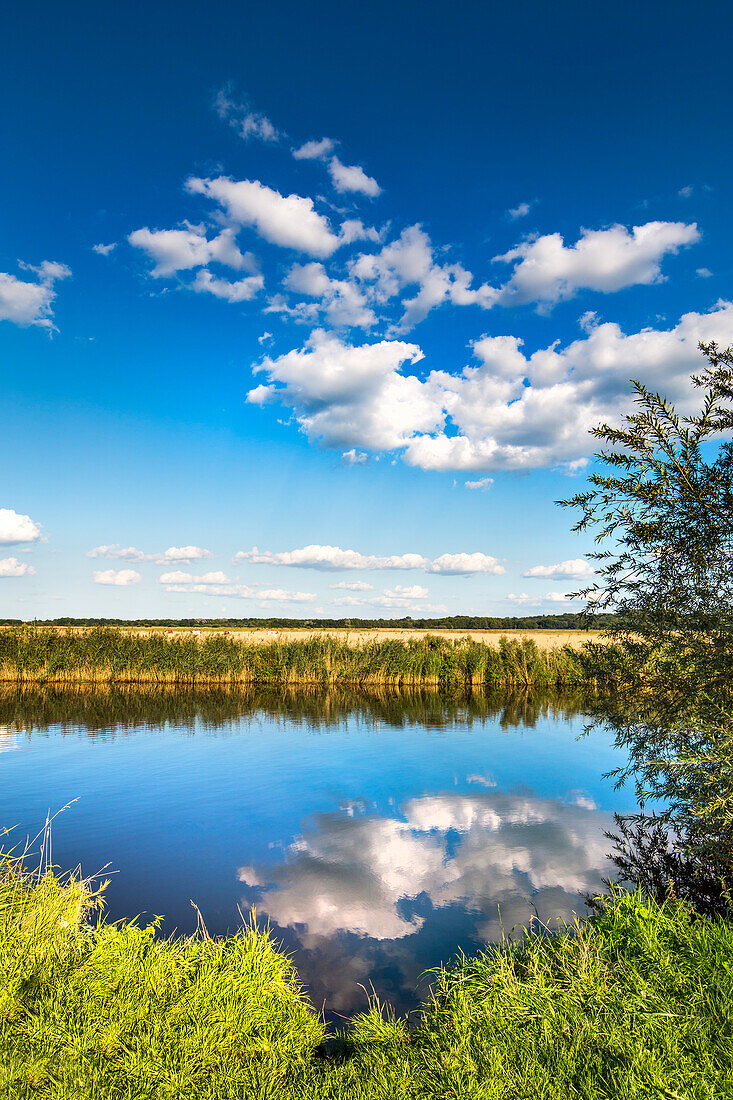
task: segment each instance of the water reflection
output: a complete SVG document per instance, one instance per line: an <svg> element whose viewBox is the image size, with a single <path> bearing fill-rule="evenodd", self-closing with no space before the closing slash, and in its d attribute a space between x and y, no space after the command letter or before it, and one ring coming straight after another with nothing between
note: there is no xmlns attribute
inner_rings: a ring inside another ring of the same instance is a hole
<svg viewBox="0 0 733 1100"><path fill-rule="evenodd" d="M262 714L315 729L327 729L355 719L397 727L418 723L436 729L496 719L501 728L524 726L532 729L541 718L569 718L586 712L589 692L527 689L443 693L437 690L374 691L303 688L284 690L260 685L244 689L199 688L76 686L22 687L0 683L0 723L11 723L16 731L44 730L53 727L106 731L141 728L156 728L167 722L180 727L225 728L244 717Z"/></svg>
<svg viewBox="0 0 733 1100"><path fill-rule="evenodd" d="M109 863L117 872L107 893L110 918L165 912L165 930L193 931L196 921L188 899L196 899L212 935L234 930L251 905L290 951L315 1005L346 1015L362 1008L369 984L401 1012L414 1007L426 980L420 975L463 950L471 952L536 919L551 926L583 910L582 895L599 889L607 869L605 832L615 811L627 808L602 776L621 760L610 739L578 740L591 701L584 695L529 692L451 695L431 691L397 693L249 690L26 689L0 688L0 747L14 747L0 762L0 825L17 823L32 837L50 810L80 799L57 823L53 853L58 863L91 871Z"/></svg>
<svg viewBox="0 0 733 1100"><path fill-rule="evenodd" d="M245 903L266 914L296 950L308 983L337 1011L348 1013L357 1009L364 998L353 977L363 982L376 970L390 971L390 997L402 1008L412 1003L419 958L430 956L430 945L446 937L446 929L465 949L501 939L503 933L532 922L533 918L551 926L583 909L579 895L599 889L608 849L604 834L612 815L597 811L590 799L579 797L572 803L524 793L439 794L409 800L397 816L356 815L346 812L321 815L272 862L238 869ZM328 956L328 971L323 970L323 956Z"/></svg>

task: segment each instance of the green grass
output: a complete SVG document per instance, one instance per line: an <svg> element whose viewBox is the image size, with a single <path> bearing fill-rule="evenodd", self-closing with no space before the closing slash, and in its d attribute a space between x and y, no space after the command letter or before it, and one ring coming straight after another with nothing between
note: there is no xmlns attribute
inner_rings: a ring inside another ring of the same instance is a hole
<svg viewBox="0 0 733 1100"><path fill-rule="evenodd" d="M320 1017L308 1006L293 968L265 933L247 927L235 937L215 942L203 937L165 940L133 923L107 924L92 912L98 900L85 882L25 870L8 856L0 864L0 1097L58 1100L336 1100L402 1100L422 1098L473 1100L566 1100L608 1097L671 1100L705 1100L733 1096L733 925L694 918L682 905L647 906L638 895L617 895L587 924L552 938L530 937L520 947L464 959L436 976L435 999L411 1028L375 1003L345 1034L328 1038Z"/></svg>
<svg viewBox="0 0 733 1100"><path fill-rule="evenodd" d="M540 651L532 639L501 639L498 647L466 639L453 640L432 636L407 640L380 640L354 646L326 634L295 642L280 641L264 644L241 642L217 634L200 639L167 637L160 634L141 636L106 627L83 631L15 627L0 630L0 680L38 682L149 683L247 683L399 686L432 685L450 688L491 684L549 686L586 683L596 679L593 643L579 651L570 646Z"/></svg>

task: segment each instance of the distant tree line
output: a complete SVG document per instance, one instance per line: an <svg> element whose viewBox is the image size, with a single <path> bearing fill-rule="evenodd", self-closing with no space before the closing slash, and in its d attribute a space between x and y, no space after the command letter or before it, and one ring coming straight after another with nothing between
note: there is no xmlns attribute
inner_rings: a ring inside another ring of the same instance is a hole
<svg viewBox="0 0 733 1100"><path fill-rule="evenodd" d="M34 620L39 626L110 626L220 628L236 629L251 628L292 629L356 629L397 628L439 630L535 630L539 629L568 630L588 629L589 621L578 613L564 613L527 616L493 617L489 616L454 616L442 618L413 618L409 616L397 619L341 618L337 619L259 618L231 618L137 619L74 617ZM609 629L617 624L615 615L609 614L594 614L592 625L593 629ZM0 620L0 625L19 625L23 620L6 618Z"/></svg>

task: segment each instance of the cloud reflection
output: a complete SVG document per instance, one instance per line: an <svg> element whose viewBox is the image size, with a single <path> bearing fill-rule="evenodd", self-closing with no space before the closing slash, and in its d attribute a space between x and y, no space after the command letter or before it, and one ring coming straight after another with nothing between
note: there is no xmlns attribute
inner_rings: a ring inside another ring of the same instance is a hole
<svg viewBox="0 0 733 1100"><path fill-rule="evenodd" d="M573 801L541 798L530 792L486 792L466 794L438 794L415 798L402 805L400 817L342 812L318 816L284 851L284 861L238 869L247 904L256 904L285 935L285 942L296 949L299 968L311 987L317 971L327 1001L339 1011L351 1011L362 995L355 985L375 977L393 1001L409 1000L420 971L452 956L459 946L469 950L535 918L551 925L583 910L581 895L599 888L606 869L607 842L604 835L612 816L595 810L593 803L572 792Z"/></svg>

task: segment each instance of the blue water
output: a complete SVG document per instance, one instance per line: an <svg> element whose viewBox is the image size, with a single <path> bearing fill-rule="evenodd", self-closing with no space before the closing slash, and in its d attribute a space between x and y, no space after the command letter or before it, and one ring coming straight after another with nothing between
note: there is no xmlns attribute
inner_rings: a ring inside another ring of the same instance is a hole
<svg viewBox="0 0 733 1100"><path fill-rule="evenodd" d="M314 1003L332 1013L352 1014L365 1006L364 984L403 1012L415 1006L426 982L423 972L463 951L473 951L538 918L551 925L583 912L582 895L601 887L613 811L630 811L634 796L601 777L623 761L608 737L598 730L579 740L586 722L581 711L535 707L527 719L496 704L481 713L454 703L388 707L310 700L306 718L298 701L230 701L214 719L193 700L185 717L145 717L145 707L119 699L109 716L87 720L88 696L70 716L36 718L33 699L0 702L0 823L14 826L14 841L34 836L47 816L76 799L53 823L53 862L91 874L108 865L115 871L107 895L109 917L165 914L164 931L191 931L196 927L195 900L211 935L234 930L253 906L291 952Z"/></svg>

